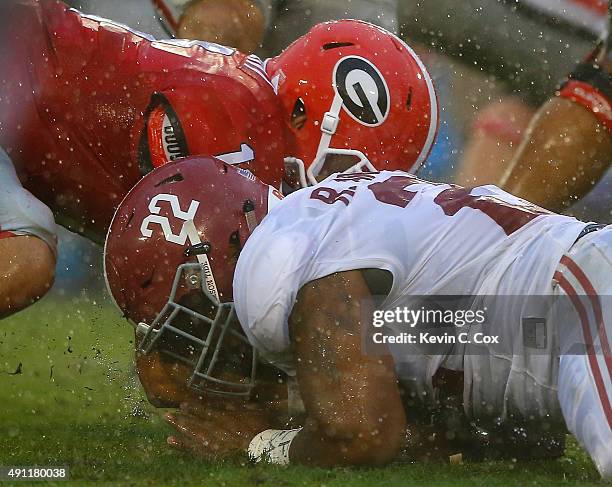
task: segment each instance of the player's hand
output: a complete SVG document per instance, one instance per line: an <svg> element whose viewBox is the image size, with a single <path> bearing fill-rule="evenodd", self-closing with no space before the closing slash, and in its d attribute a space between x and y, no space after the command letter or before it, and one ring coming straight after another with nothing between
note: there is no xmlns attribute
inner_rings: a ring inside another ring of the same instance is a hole
<svg viewBox="0 0 612 487"><path fill-rule="evenodd" d="M190 4L180 18L176 36L183 38L203 40L237 48L240 52L251 53L260 46L264 33L264 16L257 6L250 0L199 0Z"/></svg>
<svg viewBox="0 0 612 487"><path fill-rule="evenodd" d="M266 412L258 408L254 409L245 408L233 410L225 408L209 407L199 404L193 404L183 403L179 411L166 413L165 420L176 430L177 434L167 437L167 443L174 448L189 451L200 457L207 459L226 456L245 452L252 438L261 431L269 428Z"/></svg>

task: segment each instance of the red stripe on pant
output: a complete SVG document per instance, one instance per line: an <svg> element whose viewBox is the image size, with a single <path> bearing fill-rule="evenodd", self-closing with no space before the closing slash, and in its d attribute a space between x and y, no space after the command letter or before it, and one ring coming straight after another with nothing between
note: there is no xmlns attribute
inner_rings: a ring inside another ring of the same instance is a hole
<svg viewBox="0 0 612 487"><path fill-rule="evenodd" d="M563 256L560 262L567 267L569 271L573 274L588 296L593 308L597 322L597 329L602 346L605 361L611 381L612 381L612 357L602 311L602 308L599 296L587 276L573 260L567 256Z"/></svg>
<svg viewBox="0 0 612 487"><path fill-rule="evenodd" d="M575 290L563 275L557 271L554 275L554 278L559 284L565 293L569 296L571 301L579 315L581 321L585 344L587 351L587 355L596 387L608 425L612 430L612 408L605 387L599 364L596 357L591 333L589 326L588 317L586 311Z"/></svg>

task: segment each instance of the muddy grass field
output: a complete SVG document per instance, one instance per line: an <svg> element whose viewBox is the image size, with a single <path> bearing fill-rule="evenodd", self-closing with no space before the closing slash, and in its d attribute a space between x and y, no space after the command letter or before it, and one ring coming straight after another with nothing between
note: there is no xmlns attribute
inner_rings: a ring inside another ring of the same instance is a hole
<svg viewBox="0 0 612 487"><path fill-rule="evenodd" d="M69 466L70 482L56 482L60 485L166 486L303 486L316 485L332 487L383 486L523 486L602 485L592 463L572 440L565 458L550 461L473 463L460 465L409 464L392 466L381 469L317 469L297 467L252 466L244 458L222 463L205 463L189 455L170 450L164 442L171 429L161 421L159 412L148 406L134 377L132 365L132 330L109 303L85 298L69 299L50 296L24 312L0 322L0 466ZM28 485L21 481L16 485Z"/></svg>

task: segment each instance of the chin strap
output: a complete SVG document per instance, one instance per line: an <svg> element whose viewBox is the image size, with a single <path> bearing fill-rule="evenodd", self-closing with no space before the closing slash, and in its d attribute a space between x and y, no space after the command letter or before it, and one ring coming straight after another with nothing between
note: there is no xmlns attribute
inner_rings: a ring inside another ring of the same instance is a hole
<svg viewBox="0 0 612 487"><path fill-rule="evenodd" d="M319 171L315 173L312 169L313 164L306 171L304 161L295 157L287 157L284 159L285 167L285 173L291 177L287 178L292 182L296 180L298 188L293 187L291 183L287 185L291 187L291 191L282 191L285 195L298 189L316 185L320 182L317 178ZM365 155L361 151L349 149L327 149L320 157L320 162L317 164L322 167L327 156L330 155L343 155L356 157L360 160L355 164L342 172L343 173L368 172L376 172L378 171Z"/></svg>
<svg viewBox="0 0 612 487"><path fill-rule="evenodd" d="M320 123L321 137L315 158L306 171L306 175L304 179L311 185L315 185L319 182L317 178L324 166L327 156L332 155L340 155L356 157L360 160L357 163L342 172L349 173L359 172L365 169L372 171L377 171L362 151L351 149L336 149L330 147L332 136L336 133L340 120L340 114L343 104L342 96L336 91L331 107L324 115Z"/></svg>
<svg viewBox="0 0 612 487"><path fill-rule="evenodd" d="M205 287L208 291L218 302L220 301L217 286L207 254L210 250L210 244L205 252L193 252L198 262L202 267L205 280ZM200 248L204 249L205 245L201 241L200 237L196 228L193 220L189 220L184 223L184 228L185 228L192 247Z"/></svg>
<svg viewBox="0 0 612 487"><path fill-rule="evenodd" d="M254 203L250 200L246 200L243 205L243 210L249 231L249 233L252 233L258 225L258 223L255 212L255 207Z"/></svg>
<svg viewBox="0 0 612 487"><path fill-rule="evenodd" d="M289 177L290 182L293 190L297 189L292 186L294 182L297 182L299 188L304 188L309 186L306 175L305 165L302 159L294 157L284 157L285 172Z"/></svg>
<svg viewBox="0 0 612 487"><path fill-rule="evenodd" d="M340 120L340 112L342 107L343 101L340 95L336 91L336 93L329 111L324 114L320 124L320 129L322 134L314 161L309 168L318 173L321 167L313 167L318 160L323 156L330 146L332 136L335 134Z"/></svg>
<svg viewBox="0 0 612 487"><path fill-rule="evenodd" d="M376 172L377 170L364 153L358 150L350 149L342 149L330 148L332 136L336 133L340 120L340 112L342 108L343 101L340 95L336 93L329 111L324 114L320 123L321 137L315 157L307 169L304 161L296 157L286 157L284 160L286 174L290 175L290 180L295 180L301 188L315 185L320 182L317 178L324 166L327 156L334 155L350 156L358 158L358 162L342 172L347 173L366 171Z"/></svg>

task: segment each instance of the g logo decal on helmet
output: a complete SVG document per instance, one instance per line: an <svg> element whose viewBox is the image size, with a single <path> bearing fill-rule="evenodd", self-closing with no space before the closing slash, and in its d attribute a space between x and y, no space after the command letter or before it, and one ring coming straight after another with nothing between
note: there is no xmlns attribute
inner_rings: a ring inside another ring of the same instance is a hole
<svg viewBox="0 0 612 487"><path fill-rule="evenodd" d="M335 90L342 99L344 108L350 116L358 122L368 126L377 126L384 122L389 112L390 102L390 95L385 79L377 68L370 62L364 58L356 56L349 56L339 60L334 69L333 78Z"/></svg>

